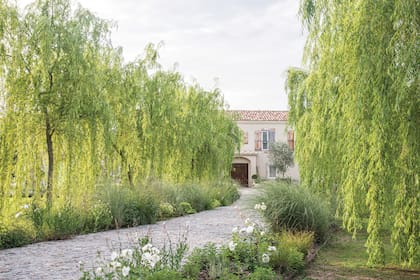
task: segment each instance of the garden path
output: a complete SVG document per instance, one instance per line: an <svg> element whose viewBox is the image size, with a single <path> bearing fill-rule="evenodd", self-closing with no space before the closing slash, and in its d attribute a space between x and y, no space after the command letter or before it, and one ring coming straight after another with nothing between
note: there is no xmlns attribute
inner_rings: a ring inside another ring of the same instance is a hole
<svg viewBox="0 0 420 280"><path fill-rule="evenodd" d="M169 236L172 241L177 241L182 233L186 233L189 248L201 247L210 242L225 244L230 240L232 229L236 226L243 226L246 218L261 223L258 213L250 207L249 199L255 196L259 189L253 188L240 188L241 198L231 205L182 217L175 218L155 224L89 234L77 236L68 240L44 242L29 245L19 248L0 250L0 279L79 279L81 275L80 268L81 262L87 270L93 266L100 252L101 258L109 259L113 248L127 248L138 239L147 235L152 238L152 243L158 247L162 245L165 239Z"/></svg>

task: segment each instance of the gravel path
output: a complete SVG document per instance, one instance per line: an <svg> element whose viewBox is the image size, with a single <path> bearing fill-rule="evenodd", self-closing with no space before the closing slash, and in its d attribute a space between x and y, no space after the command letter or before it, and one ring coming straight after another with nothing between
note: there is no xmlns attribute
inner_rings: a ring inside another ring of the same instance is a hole
<svg viewBox="0 0 420 280"><path fill-rule="evenodd" d="M174 241L178 240L182 233L187 233L187 241L190 248L201 247L210 242L225 244L230 240L232 228L236 226L243 226L246 218L250 218L254 221L260 222L258 214L254 210L250 210L248 201L259 191L254 188L240 188L241 198L232 205L172 219L152 225L146 225L132 228L116 230L77 236L69 240L45 242L38 243L19 248L0 250L0 279L78 279L81 275L79 262L83 262L85 267L91 267L97 258L99 252L103 258L109 258L112 248L127 248L138 239L147 235L151 237L154 245L160 246L168 236Z"/></svg>

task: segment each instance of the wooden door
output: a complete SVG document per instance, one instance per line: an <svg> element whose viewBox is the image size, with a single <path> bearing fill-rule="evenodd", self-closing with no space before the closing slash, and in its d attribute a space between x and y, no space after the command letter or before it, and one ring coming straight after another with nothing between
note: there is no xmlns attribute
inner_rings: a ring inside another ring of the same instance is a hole
<svg viewBox="0 0 420 280"><path fill-rule="evenodd" d="M248 164L246 163L236 163L232 164L231 176L234 180L238 181L241 185L246 186L248 186Z"/></svg>

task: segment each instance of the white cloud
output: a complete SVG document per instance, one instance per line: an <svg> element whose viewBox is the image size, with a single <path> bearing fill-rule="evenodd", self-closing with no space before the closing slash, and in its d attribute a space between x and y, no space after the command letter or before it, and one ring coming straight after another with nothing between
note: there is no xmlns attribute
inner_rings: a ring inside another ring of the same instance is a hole
<svg viewBox="0 0 420 280"><path fill-rule="evenodd" d="M171 67L175 63L179 63L179 71L189 80L195 79L206 88L213 88L215 84L214 79L218 79L218 85L232 109L287 109L287 97L284 92L285 71L290 66L300 66L304 40L297 15L299 1L295 0L150 0L137 1L133 0L81 0L81 4L100 17L115 20L119 25L112 35L114 46L123 46L125 59L130 60L141 54L146 44L150 42L157 43L164 40L165 44L160 53L161 63L166 67ZM18 0L19 4L28 0Z"/></svg>

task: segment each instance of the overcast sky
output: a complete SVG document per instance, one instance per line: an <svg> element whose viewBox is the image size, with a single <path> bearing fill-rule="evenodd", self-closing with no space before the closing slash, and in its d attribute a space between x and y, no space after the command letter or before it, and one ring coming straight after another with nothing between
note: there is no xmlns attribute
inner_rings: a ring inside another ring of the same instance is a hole
<svg viewBox="0 0 420 280"><path fill-rule="evenodd" d="M187 81L195 80L206 89L220 88L231 109L287 110L287 98L284 88L286 69L290 66L300 66L305 38L297 16L299 0L78 0L82 5L102 18L114 20L118 26L112 33L113 46L122 46L125 59L129 61L142 53L146 44L164 42L164 46L160 49L160 64L172 68L175 62ZM17 0L21 7L31 1L26 0Z"/></svg>

